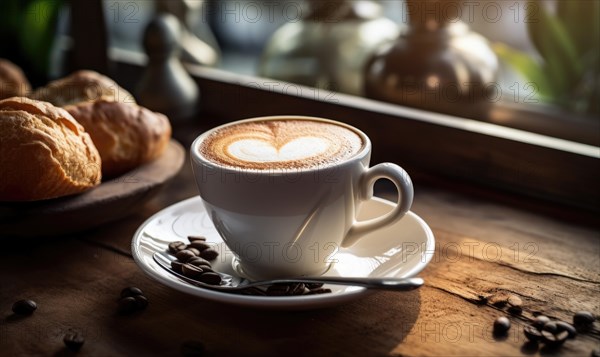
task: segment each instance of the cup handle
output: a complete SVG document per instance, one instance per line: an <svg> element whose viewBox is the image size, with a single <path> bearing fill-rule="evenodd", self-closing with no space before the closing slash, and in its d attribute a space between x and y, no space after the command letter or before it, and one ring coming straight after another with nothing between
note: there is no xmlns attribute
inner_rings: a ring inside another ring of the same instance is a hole
<svg viewBox="0 0 600 357"><path fill-rule="evenodd" d="M364 172L359 183L360 199L369 199L372 195L372 189L375 182L382 178L390 180L397 188L399 196L397 205L389 212L382 216L364 221L355 221L342 242L342 247L347 247L351 246L364 235L370 232L395 222L402 218L408 211L412 204L414 193L413 184L407 172L399 166L391 163L381 163L370 168Z"/></svg>

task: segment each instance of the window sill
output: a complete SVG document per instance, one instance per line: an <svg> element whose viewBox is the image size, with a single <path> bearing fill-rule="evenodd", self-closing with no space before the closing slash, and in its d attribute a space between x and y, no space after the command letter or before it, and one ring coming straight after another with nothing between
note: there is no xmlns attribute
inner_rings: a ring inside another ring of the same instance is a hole
<svg viewBox="0 0 600 357"><path fill-rule="evenodd" d="M287 114L318 116L346 122L363 130L374 142L373 162L390 161L400 164L408 170L415 170L431 175L456 179L569 205L592 211L600 211L600 164L600 147L597 146L599 131L587 126L587 139L579 142L551 135L553 131L561 131L560 126L542 126L543 114L529 115L529 120L511 125L510 120L516 121L520 117L527 117L531 110L521 107L499 105L490 112L495 114L491 123L415 109L268 79L236 74L217 69L194 66L186 66L200 87L202 95L202 119L211 125L248 117ZM116 77L127 87L133 88L143 70L143 57L135 58L124 53L112 51L111 57L116 63ZM540 133L524 129L541 126L545 129ZM568 119L557 117L563 122ZM577 135L573 130L569 135Z"/></svg>

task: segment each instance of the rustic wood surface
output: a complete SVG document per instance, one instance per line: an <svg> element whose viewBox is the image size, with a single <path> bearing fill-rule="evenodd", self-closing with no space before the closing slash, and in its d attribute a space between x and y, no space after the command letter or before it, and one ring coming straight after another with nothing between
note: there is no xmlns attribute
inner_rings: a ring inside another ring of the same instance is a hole
<svg viewBox="0 0 600 357"><path fill-rule="evenodd" d="M155 198L125 219L93 230L55 238L2 240L4 245L0 253L0 355L12 356L29 355L73 355L63 346L62 337L70 329L80 330L87 340L77 356L179 356L184 341L200 341L205 345L205 356L281 355L331 356L336 355L376 356L381 355L414 356L502 356L539 355L590 356L594 349L600 349L600 324L596 322L593 330L565 343L560 349L529 349L521 329L535 313L543 313L553 318L569 321L576 310L587 310L600 315L600 240L598 228L587 216L562 207L511 198L486 190L476 191L457 185L441 183L415 172L416 193L413 211L426 220L433 230L437 241L435 257L423 273L427 285L419 290L408 293L378 292L362 300L330 309L296 312L255 310L201 300L160 285L144 275L131 258L129 245L135 230L150 215L171 204L196 194L190 167L186 162L183 169ZM151 304L145 311L129 316L117 315L117 302L121 288L135 285L144 291ZM11 313L11 303L22 298L34 299L40 306L32 316L18 317ZM494 301L514 294L523 300L522 315L512 315L504 308L495 306ZM514 325L506 338L493 337L492 323L497 316L508 316ZM183 128L176 133L185 148L201 130ZM378 195L394 199L383 185Z"/></svg>

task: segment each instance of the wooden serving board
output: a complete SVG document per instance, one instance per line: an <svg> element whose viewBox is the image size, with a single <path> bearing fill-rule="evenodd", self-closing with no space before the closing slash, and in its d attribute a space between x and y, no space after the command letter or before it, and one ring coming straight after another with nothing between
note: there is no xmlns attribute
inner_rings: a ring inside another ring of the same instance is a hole
<svg viewBox="0 0 600 357"><path fill-rule="evenodd" d="M86 229L93 228L124 217L131 213L152 198L159 190L160 186L175 176L180 170L183 164L185 156L185 149L176 141L172 139L164 153L157 159L141 166L119 177L103 183L96 187L81 194L54 199L32 202L0 202L0 238L21 237L53 236L77 232Z"/></svg>

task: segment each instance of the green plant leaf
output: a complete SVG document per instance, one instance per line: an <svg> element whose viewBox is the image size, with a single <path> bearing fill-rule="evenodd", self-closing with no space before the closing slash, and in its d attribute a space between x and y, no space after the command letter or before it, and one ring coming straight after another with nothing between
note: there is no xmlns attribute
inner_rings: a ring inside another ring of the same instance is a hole
<svg viewBox="0 0 600 357"><path fill-rule="evenodd" d="M533 58L529 54L510 47L502 43L493 43L492 48L499 58L528 80L536 84L540 97L548 99L552 99L555 94L552 85L547 79L547 75L544 71L542 66Z"/></svg>
<svg viewBox="0 0 600 357"><path fill-rule="evenodd" d="M579 55L584 55L592 51L597 51L600 47L600 1L596 0L564 0L558 1L557 14L558 17L564 25L576 47Z"/></svg>
<svg viewBox="0 0 600 357"><path fill-rule="evenodd" d="M538 51L544 59L545 63L545 68L548 72L549 80L552 84L555 93L559 93L563 94L568 92L570 87L577 83L583 72L583 68L576 48L566 29L560 20L550 14L539 0L529 2L526 9L528 13L529 20L528 25L529 34Z"/></svg>
<svg viewBox="0 0 600 357"><path fill-rule="evenodd" d="M23 15L19 37L23 52L27 56L29 60L40 73L47 73L50 60L50 52L54 41L55 35L56 20L62 3L62 0L35 0L27 6Z"/></svg>

